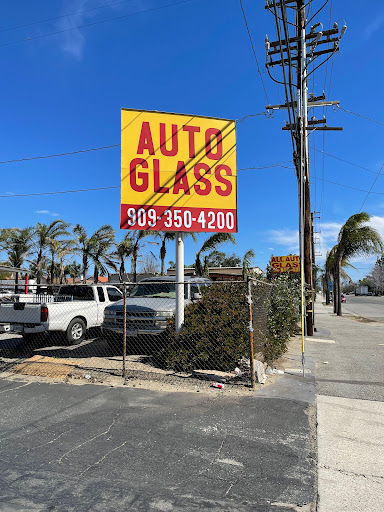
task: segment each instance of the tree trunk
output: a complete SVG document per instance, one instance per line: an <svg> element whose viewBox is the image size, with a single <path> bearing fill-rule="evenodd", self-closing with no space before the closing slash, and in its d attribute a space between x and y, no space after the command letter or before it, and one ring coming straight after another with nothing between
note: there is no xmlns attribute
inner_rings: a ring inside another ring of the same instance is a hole
<svg viewBox="0 0 384 512"><path fill-rule="evenodd" d="M327 273L325 273L325 293L326 305L329 305L330 303L330 294L329 287L330 275Z"/></svg>
<svg viewBox="0 0 384 512"><path fill-rule="evenodd" d="M50 277L50 283L53 284L54 282L54 253L52 250L51 256L51 260Z"/></svg>
<svg viewBox="0 0 384 512"><path fill-rule="evenodd" d="M342 316L341 303L341 291L340 272L340 262L338 261L336 265L336 270L337 290L337 296L335 300L336 301L336 308L337 314L338 316Z"/></svg>
<svg viewBox="0 0 384 512"><path fill-rule="evenodd" d="M20 273L16 272L15 277L15 294L19 293L18 292L18 282L19 274Z"/></svg>
<svg viewBox="0 0 384 512"><path fill-rule="evenodd" d="M94 270L94 284L97 284L98 282L99 273L97 265L95 265Z"/></svg>
<svg viewBox="0 0 384 512"><path fill-rule="evenodd" d="M166 251L165 242L163 239L162 244L160 249L161 267L161 275L164 276L165 274L165 263Z"/></svg>
<svg viewBox="0 0 384 512"><path fill-rule="evenodd" d="M336 304L337 290L337 286L336 271L334 271L333 273L332 271L333 281L333 313L335 314L337 313Z"/></svg>
<svg viewBox="0 0 384 512"><path fill-rule="evenodd" d="M86 282L86 276L88 269L88 261L86 256L84 256L83 259L83 284L87 283Z"/></svg>
<svg viewBox="0 0 384 512"><path fill-rule="evenodd" d="M42 257L42 251L40 250L38 254L36 265L37 269L36 276L37 285L41 283L41 275Z"/></svg>

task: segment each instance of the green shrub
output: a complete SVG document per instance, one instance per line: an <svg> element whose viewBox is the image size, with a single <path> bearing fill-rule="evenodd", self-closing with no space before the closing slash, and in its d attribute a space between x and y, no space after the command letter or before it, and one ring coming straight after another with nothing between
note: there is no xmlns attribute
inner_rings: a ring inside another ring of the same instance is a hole
<svg viewBox="0 0 384 512"><path fill-rule="evenodd" d="M274 278L268 314L268 320L267 324L269 335L264 347L264 360L270 363L277 359L287 351L287 344L291 336L297 333L300 316L300 283L296 276L289 274L280 274Z"/></svg>
<svg viewBox="0 0 384 512"><path fill-rule="evenodd" d="M246 288L244 283L237 282L213 284L205 288L202 293L202 299L187 306L185 310L184 327L177 338L173 324L168 330L162 344L154 359L164 367L178 371L190 371L194 369L208 369L224 371L233 371L242 357L249 357L248 308L246 300Z"/></svg>

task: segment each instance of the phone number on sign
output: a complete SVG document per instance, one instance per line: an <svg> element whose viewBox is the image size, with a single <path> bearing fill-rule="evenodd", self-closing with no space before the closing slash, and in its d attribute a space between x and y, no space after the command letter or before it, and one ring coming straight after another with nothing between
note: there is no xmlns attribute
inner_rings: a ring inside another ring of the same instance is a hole
<svg viewBox="0 0 384 512"><path fill-rule="evenodd" d="M167 230L184 231L213 231L236 232L236 216L235 211L200 209L195 208L169 209L164 208L159 212L159 208L129 207L126 210L126 228Z"/></svg>

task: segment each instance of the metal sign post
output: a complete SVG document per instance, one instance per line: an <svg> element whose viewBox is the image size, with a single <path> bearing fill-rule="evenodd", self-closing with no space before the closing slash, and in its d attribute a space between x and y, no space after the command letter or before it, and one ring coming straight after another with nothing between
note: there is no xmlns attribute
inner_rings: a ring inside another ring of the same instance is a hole
<svg viewBox="0 0 384 512"><path fill-rule="evenodd" d="M184 321L184 248L183 233L179 231L176 236L176 308L175 319L176 333L179 333L181 331Z"/></svg>

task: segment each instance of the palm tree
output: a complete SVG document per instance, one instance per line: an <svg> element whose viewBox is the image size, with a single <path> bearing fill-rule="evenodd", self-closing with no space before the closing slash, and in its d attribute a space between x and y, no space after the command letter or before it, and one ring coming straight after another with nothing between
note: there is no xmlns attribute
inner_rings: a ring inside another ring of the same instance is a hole
<svg viewBox="0 0 384 512"><path fill-rule="evenodd" d="M0 236L3 242L3 248L6 250L9 264L14 267L21 267L24 263L29 252L32 246L33 228L29 227L21 229L17 228L15 229L8 229L2 230ZM18 293L18 281L19 273L16 271L15 278L15 293Z"/></svg>
<svg viewBox="0 0 384 512"><path fill-rule="evenodd" d="M89 267L91 260L94 264L95 260L99 271L104 257L104 253L112 246L114 239L115 232L111 225L104 225L94 232L91 237L88 237L86 230L82 225L78 224L72 229L77 237L77 247L76 252L81 255L82 259L83 283L85 283ZM101 249L100 245L102 246L103 256L100 252Z"/></svg>
<svg viewBox="0 0 384 512"><path fill-rule="evenodd" d="M36 274L37 280L37 284L41 283L42 260L45 251L51 242L61 236L65 236L69 235L68 229L69 225L62 220L58 219L49 224L37 223L34 229L35 247L35 252L37 256L36 262L37 270ZM51 260L51 269L54 264L53 260Z"/></svg>
<svg viewBox="0 0 384 512"><path fill-rule="evenodd" d="M223 243L230 242L236 244L234 235L230 233L225 233L219 232L215 233L205 240L205 241L200 249L196 254L195 263L195 271L197 276L201 276L208 275L208 259L207 255L204 259L204 264L201 262L200 255L208 251L211 251L217 248L217 246Z"/></svg>
<svg viewBox="0 0 384 512"><path fill-rule="evenodd" d="M125 262L126 258L130 257L132 252L132 245L131 232L128 232L125 236L122 241L116 244L116 250L111 253L111 256L117 259L119 263L119 279L122 284L124 277L126 272L125 267Z"/></svg>
<svg viewBox="0 0 384 512"><path fill-rule="evenodd" d="M113 244L113 240L104 240L94 245L93 252L91 253L91 257L94 264L94 283L97 283L99 279L99 274L104 275L108 272L107 268L110 267L115 271L117 271L116 261L113 258L113 254L108 252Z"/></svg>
<svg viewBox="0 0 384 512"><path fill-rule="evenodd" d="M327 252L324 272L322 278L323 284L323 288L326 294L326 304L328 305L330 302L330 297L329 284L332 278L334 287L333 294L334 294L333 305L334 313L336 313L336 302L335 298L337 295L338 284L335 277L336 267L336 257L337 245ZM355 268L349 261L347 257L343 257L340 264L340 274L343 279L347 279L351 280L350 276L346 273L345 268Z"/></svg>
<svg viewBox="0 0 384 512"><path fill-rule="evenodd" d="M253 249L250 249L244 254L242 262L242 272L243 280L245 280L247 275L250 273L250 270L252 263L253 258L255 257L255 253Z"/></svg>
<svg viewBox="0 0 384 512"><path fill-rule="evenodd" d="M74 253L75 247L75 240L55 241L56 245L56 249L55 251L58 257L59 262L58 263L59 272L58 273L59 283L63 285L65 274L65 258L69 255ZM66 262L70 261L70 257Z"/></svg>
<svg viewBox="0 0 384 512"><path fill-rule="evenodd" d="M81 275L82 267L79 263L73 262L68 265L65 266L64 271L64 275L65 277L68 273L73 280L73 282Z"/></svg>
<svg viewBox="0 0 384 512"><path fill-rule="evenodd" d="M165 275L165 268L166 246L166 241L176 240L176 232L153 232L154 238L160 238L161 242L160 249L161 273L162 276ZM187 232L183 233L183 237L191 236L194 242L198 241L196 235L194 232Z"/></svg>
<svg viewBox="0 0 384 512"><path fill-rule="evenodd" d="M340 271L343 258L347 259L356 256L367 256L382 253L383 249L383 242L378 232L373 228L367 225L370 219L370 215L364 211L351 216L341 228L338 237L338 243L336 247L335 258L335 272L334 272L337 294L335 297L336 307L336 312L338 316L342 316L341 307Z"/></svg>
<svg viewBox="0 0 384 512"><path fill-rule="evenodd" d="M136 282L137 278L137 261L141 250L146 243L156 243L154 242L146 242L142 240L148 236L153 235L153 232L149 230L138 230L130 232L131 248L131 268L133 275L133 281Z"/></svg>

